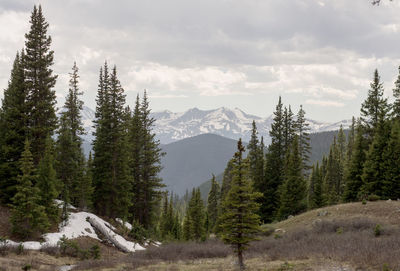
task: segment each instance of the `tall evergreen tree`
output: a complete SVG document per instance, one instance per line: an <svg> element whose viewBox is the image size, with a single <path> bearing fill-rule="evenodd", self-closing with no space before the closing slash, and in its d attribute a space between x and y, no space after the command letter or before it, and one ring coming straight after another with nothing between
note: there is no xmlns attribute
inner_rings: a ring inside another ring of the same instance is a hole
<svg viewBox="0 0 400 271"><path fill-rule="evenodd" d="M389 107L387 99L383 97L384 93L383 84L380 80L380 77L377 70L375 70L374 75L373 81L370 85L370 90L368 91L368 95L367 99L363 103L361 109L361 120L365 128L367 139L369 143L373 141L374 133L378 126L379 119L381 118L386 119L387 115L389 111Z"/></svg>
<svg viewBox="0 0 400 271"><path fill-rule="evenodd" d="M279 204L279 188L283 182L285 158L285 151L286 137L292 137L286 134L288 127L286 127L287 115L284 116L282 101L280 97L274 113L274 119L269 133L271 138L271 143L268 148L265 161L265 181L263 186L259 188L259 192L263 193L263 197L258 201L262 203L260 207L261 219L265 222L270 222L274 220Z"/></svg>
<svg viewBox="0 0 400 271"><path fill-rule="evenodd" d="M310 177L310 183L308 191L308 208L311 209L319 208L324 206L323 189L323 177L321 176L320 169L318 161L317 164L312 167L312 171Z"/></svg>
<svg viewBox="0 0 400 271"><path fill-rule="evenodd" d="M140 108L140 113L142 129L142 148L140 156L141 168L140 167L141 191L142 198L137 202L135 202L138 208L135 214L138 218L138 221L147 229L151 228L154 223L155 215L155 207L159 201L161 188L165 187L159 175L162 168L161 163L161 158L164 154L161 149L159 140L155 139L155 135L152 130L154 125L155 119L150 116L150 112L149 103L146 91L145 90Z"/></svg>
<svg viewBox="0 0 400 271"><path fill-rule="evenodd" d="M294 138L288 159L287 172L285 176L285 180L282 186L280 198L280 207L278 213L279 218L283 219L288 217L290 215L295 215L305 210L307 206L306 201L307 196L306 193L306 183L303 177L302 172L303 165L300 154L299 149L299 140L297 134Z"/></svg>
<svg viewBox="0 0 400 271"><path fill-rule="evenodd" d="M24 53L22 52L21 54L17 53L14 62L10 80L7 87L4 91L4 96L2 102L2 106L0 110L0 201L6 203L10 203L11 199L15 194L16 191L17 177L20 173L19 160L24 149L24 141L27 136L27 122L26 91L24 81Z"/></svg>
<svg viewBox="0 0 400 271"><path fill-rule="evenodd" d="M385 198L396 199L400 199L400 148L400 120L397 119L394 123L392 127L389 140L386 148L383 154L383 166L384 170L383 183L383 189L382 193Z"/></svg>
<svg viewBox="0 0 400 271"><path fill-rule="evenodd" d="M95 208L99 214L110 217L121 217L126 219L128 215L128 211L131 204L131 182L129 178L127 154L127 139L125 121L125 98L124 91L117 77L116 66L109 75L107 63L105 63L104 70L100 71L99 89L97 99L96 117L95 126L96 130L95 134L96 138L93 144L94 155L93 162L93 178L95 182L94 202Z"/></svg>
<svg viewBox="0 0 400 271"><path fill-rule="evenodd" d="M263 152L260 148L260 142L259 142L257 129L255 121L253 119L252 126L252 130L251 137L250 141L248 145L248 150L249 152L247 157L249 161L250 167L249 173L251 178L253 181L255 189L258 191L260 190L264 183L264 175L263 177L264 169L264 161Z"/></svg>
<svg viewBox="0 0 400 271"><path fill-rule="evenodd" d="M339 154L337 141L335 135L332 145L331 144L329 155L327 161L326 172L324 178L324 191L326 198L327 204L331 205L336 204L340 201L341 197L341 189L343 180Z"/></svg>
<svg viewBox="0 0 400 271"><path fill-rule="evenodd" d="M289 108L285 107L283 113L283 144L283 148L284 150L282 155L285 157L288 151L290 150L292 142L296 132L296 122L294 118L294 115L291 109L291 107L289 104Z"/></svg>
<svg viewBox="0 0 400 271"><path fill-rule="evenodd" d="M385 174L385 169L384 164L383 155L387 147L388 142L390 138L390 128L389 121L383 119L383 116L381 115L376 129L374 132L374 137L372 143L369 148L364 166L362 178L364 184L363 189L364 194L374 194L381 197L384 197L384 186L383 182Z"/></svg>
<svg viewBox="0 0 400 271"><path fill-rule="evenodd" d="M16 188L16 193L12 200L11 215L11 219L12 229L14 233L20 236L24 239L34 236L36 236L40 233L44 232L49 226L48 219L45 212L45 207L40 205L40 191L34 184L37 178L33 162L33 158L30 149L30 144L28 140L26 140L24 149L20 161L21 170L22 174L18 176L18 184Z"/></svg>
<svg viewBox="0 0 400 271"><path fill-rule="evenodd" d="M392 107L392 113L394 118L398 120L400 120L400 65L398 69L399 71L399 73L397 79L395 83L395 87L393 90L393 95L395 98L395 100Z"/></svg>
<svg viewBox="0 0 400 271"><path fill-rule="evenodd" d="M209 192L208 197L207 211L209 223L209 229L214 232L214 228L217 221L218 213L218 206L219 202L220 188L218 183L215 179L215 178L214 174L212 177L212 181L211 188Z"/></svg>
<svg viewBox="0 0 400 271"><path fill-rule="evenodd" d="M305 178L307 178L309 174L307 173L310 169L310 155L311 151L310 140L309 132L310 130L309 125L306 121L305 116L305 112L301 104L300 107L295 124L295 130L298 136L299 144L299 151L302 161L303 165L302 168L302 173Z"/></svg>
<svg viewBox="0 0 400 271"><path fill-rule="evenodd" d="M204 204L202 199L201 198L201 194L199 188L195 190L191 200L189 204L189 214L191 223L190 224L191 228L190 230L192 237L193 240L199 241L205 238L205 230L204 226L205 216Z"/></svg>
<svg viewBox="0 0 400 271"><path fill-rule="evenodd" d="M59 217L59 213L58 206L54 203L60 193L59 189L60 189L59 181L57 180L56 173L54 166L55 162L53 154L54 150L54 145L53 141L49 135L46 140L44 155L40 162L38 167L36 187L39 189L40 205L44 206L47 217L53 222L57 222Z"/></svg>
<svg viewBox="0 0 400 271"><path fill-rule="evenodd" d="M256 199L262 195L257 192L253 192L251 181L248 177L248 164L243 158L243 154L245 149L240 138L238 144L238 149L234 156L234 166L232 184L231 188L223 203L226 211L221 217L222 238L224 242L231 245L234 249L235 253L237 253L240 270L244 270L243 253L247 248L252 240L256 240L255 236L259 231L260 218L257 214L259 206L256 202Z"/></svg>
<svg viewBox="0 0 400 271"><path fill-rule="evenodd" d="M53 64L54 51L50 50L51 38L47 33L49 25L46 21L43 15L41 6L37 7L35 5L31 15L30 24L30 31L25 36L26 40L25 45L26 54L24 58L25 81L25 85L27 92L26 102L27 102L29 117L28 121L29 129L29 135L31 139L32 153L35 165L37 165L42 157L45 146L45 142L47 135L52 135L57 126L56 107L56 97L54 87L56 82L57 76L53 74L51 67Z"/></svg>
<svg viewBox="0 0 400 271"><path fill-rule="evenodd" d="M79 90L79 81L78 68L75 62L72 69L72 73L70 73L69 90L64 106L64 110L61 114L62 122L61 126L65 126L61 131L68 133L71 149L67 150L71 157L69 157L70 161L69 165L71 166L65 173L70 175L69 177L70 183L68 187L71 203L82 208L87 208L84 203L84 198L88 198L90 195L84 195L87 191L83 191L80 189L84 188L86 180L85 177L85 158L83 153L81 136L85 134L82 122L81 110L83 109L83 101L81 101L79 97L84 93ZM63 163L62 159L59 163Z"/></svg>
<svg viewBox="0 0 400 271"><path fill-rule="evenodd" d="M353 115L352 119L352 123L350 127L350 129L347 140L346 155L346 168L347 168L352 158L355 141L356 123L355 117Z"/></svg>
<svg viewBox="0 0 400 271"><path fill-rule="evenodd" d="M357 124L354 144L353 153L346 172L345 179L346 186L344 192L343 199L348 202L358 200L360 195L360 191L363 184L362 176L363 172L364 164L366 159L367 143L364 134L363 127L359 119Z"/></svg>

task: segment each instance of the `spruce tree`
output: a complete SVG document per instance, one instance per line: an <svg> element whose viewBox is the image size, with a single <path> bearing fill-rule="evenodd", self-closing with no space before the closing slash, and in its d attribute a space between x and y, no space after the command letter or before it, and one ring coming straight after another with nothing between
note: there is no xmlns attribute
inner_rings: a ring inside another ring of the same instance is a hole
<svg viewBox="0 0 400 271"><path fill-rule="evenodd" d="M124 104L125 106L125 98L124 91L117 77L116 66L109 75L107 63L105 63L104 70L100 71L99 89L97 99L96 117L95 126L96 130L95 135L96 137L93 144L94 155L93 160L93 175L95 191L93 200L96 211L101 215L114 218L119 217L125 219L128 217L128 211L131 204L131 184L128 167L127 139L125 122L126 118Z"/></svg>
<svg viewBox="0 0 400 271"><path fill-rule="evenodd" d="M400 120L396 119L396 120L392 126L389 140L386 148L383 154L383 166L384 170L383 183L383 189L382 193L385 198L394 199L399 199L400 197L400 142Z"/></svg>
<svg viewBox="0 0 400 271"><path fill-rule="evenodd" d="M286 218L290 215L295 215L305 210L307 206L306 201L306 183L303 177L302 173L303 165L300 154L299 149L299 140L297 134L294 138L288 159L287 170L285 177L285 180L282 186L280 198L280 207L278 213L278 217L282 219Z"/></svg>
<svg viewBox="0 0 400 271"><path fill-rule="evenodd" d="M208 197L207 211L209 223L209 229L213 232L214 232L214 228L216 224L218 215L218 208L219 200L220 188L218 183L215 179L215 178L214 174L212 177L212 181L211 188L209 192Z"/></svg>
<svg viewBox="0 0 400 271"><path fill-rule="evenodd" d="M195 189L189 204L189 215L191 223L190 224L190 231L192 239L196 241L199 241L205 238L205 231L204 227L205 213L203 200L201 198L201 194L199 188Z"/></svg>
<svg viewBox="0 0 400 271"><path fill-rule="evenodd" d="M311 152L309 130L310 131L309 125L306 121L305 116L305 112L301 104L300 107L295 124L295 129L297 136L298 134L299 146L299 152L302 160L303 166L302 173L304 177L304 178L308 178L308 172L310 169L310 154Z"/></svg>
<svg viewBox="0 0 400 271"><path fill-rule="evenodd" d="M31 140L32 152L34 160L34 164L37 165L42 157L45 146L45 142L47 135L52 135L57 126L56 107L56 97L54 88L57 76L53 74L51 67L53 64L54 51L50 50L51 38L47 33L49 25L46 21L43 15L41 6L37 7L35 5L31 15L30 24L30 30L25 36L26 40L25 45L25 49L26 53L24 58L25 84L27 94L26 101L28 109L29 119L28 118L29 136Z"/></svg>
<svg viewBox="0 0 400 271"><path fill-rule="evenodd" d="M71 175L67 177L70 181L68 188L68 193L70 196L70 200L72 204L84 209L88 207L84 203L90 195L83 195L89 191L82 191L86 185L87 179L85 179L85 158L83 153L81 136L85 134L82 122L81 110L83 109L83 101L81 101L79 97L84 93L79 90L79 81L78 68L75 62L72 69L72 73L70 73L69 90L61 115L61 126L64 126L59 132L67 133L69 144L71 149L67 150L70 156L68 165L71 167L67 170L63 169L65 173ZM62 159L59 163L63 163Z"/></svg>
<svg viewBox="0 0 400 271"><path fill-rule="evenodd" d="M331 205L336 204L340 201L341 197L341 189L343 182L342 173L339 154L337 141L335 135L332 145L331 144L329 155L327 160L326 171L324 178L324 192L326 196L326 200L327 204Z"/></svg>
<svg viewBox="0 0 400 271"><path fill-rule="evenodd" d="M54 142L49 135L46 140L44 155L40 162L38 166L36 187L39 189L40 205L44 206L46 214L50 221L57 222L59 218L59 211L58 206L54 203L60 193L59 189L60 189L59 181L58 181L54 167L55 162L53 154L54 150Z"/></svg>
<svg viewBox="0 0 400 271"><path fill-rule="evenodd" d="M153 130L155 119L151 117L150 112L149 103L146 91L144 91L143 98L139 108L138 105L138 99L135 107L134 114L131 120L130 131L130 139L129 139L131 151L131 173L133 176L134 198L134 202L132 215L147 229L152 229L156 216L155 210L161 195L160 190L164 185L159 175L162 168L161 163L161 158L164 154L161 149L159 140L156 139Z"/></svg>
<svg viewBox="0 0 400 271"><path fill-rule="evenodd" d="M358 200L360 195L361 188L363 184L362 176L363 172L364 165L366 158L367 142L364 135L363 127L359 119L357 124L354 144L353 153L347 169L345 177L345 181L346 185L343 197L344 201L349 202Z"/></svg>
<svg viewBox="0 0 400 271"><path fill-rule="evenodd" d="M27 136L27 122L26 91L24 81L24 52L16 54L8 86L4 91L4 95L0 112L0 201L4 203L10 203L16 191L17 177L20 173L19 160L24 149L24 141Z"/></svg>
<svg viewBox="0 0 400 271"><path fill-rule="evenodd" d="M282 102L280 97L274 113L274 117L270 132L269 132L271 139L271 143L268 148L265 159L264 184L259 188L259 192L263 193L263 198L258 200L261 204L260 211L262 221L266 222L270 222L274 220L277 210L279 207L279 188L283 182L284 175L285 153L285 148L286 140L289 140L290 135L285 133L291 130L291 124L284 122L289 120L284 117L284 115ZM286 123L289 127L286 127Z"/></svg>
<svg viewBox="0 0 400 271"><path fill-rule="evenodd" d="M372 143L369 148L364 166L362 178L364 184L362 190L365 195L369 195L373 194L384 198L384 184L383 184L385 173L385 168L384 164L383 155L387 147L388 142L390 137L390 126L389 121L383 119L382 114L375 132L374 130L374 137Z"/></svg>
<svg viewBox="0 0 400 271"><path fill-rule="evenodd" d="M347 140L346 155L346 168L348 168L348 166L352 158L355 141L356 123L355 117L353 115L352 119L352 123L350 127L350 129Z"/></svg>
<svg viewBox="0 0 400 271"><path fill-rule="evenodd" d="M283 144L284 148L283 152L283 156L286 156L287 152L290 150L292 142L296 132L296 122L294 118L294 115L291 109L291 107L289 104L289 108L285 107L283 113Z"/></svg>
<svg viewBox="0 0 400 271"><path fill-rule="evenodd" d="M312 171L310 177L310 183L308 191L308 207L309 209L313 209L323 207L324 203L323 194L323 179L321 175L320 170L319 164L317 161L317 164L312 166Z"/></svg>
<svg viewBox="0 0 400 271"><path fill-rule="evenodd" d="M261 148L260 143L258 138L258 134L256 124L253 119L252 126L252 130L251 137L250 141L248 145L248 150L249 152L247 157L249 161L250 167L249 173L253 181L255 189L259 192L262 188L264 183L264 175L263 177L264 169L264 162L263 151L259 148Z"/></svg>
<svg viewBox="0 0 400 271"><path fill-rule="evenodd" d="M395 83L395 87L393 90L393 95L395 98L395 100L392 106L392 113L394 118L398 120L400 120L400 65L398 69L399 71L399 73L397 79Z"/></svg>
<svg viewBox="0 0 400 271"><path fill-rule="evenodd" d="M248 247L250 242L258 239L254 236L260 231L259 225L260 223L260 219L257 213L260 205L256 203L256 199L261 196L261 194L253 191L251 180L248 179L248 164L243 158L243 154L245 149L240 138L238 144L238 149L234 156L234 164L232 184L231 188L223 203L226 212L222 214L221 220L222 236L222 240L226 243L232 246L238 257L238 262L240 270L244 270L243 253Z"/></svg>
<svg viewBox="0 0 400 271"><path fill-rule="evenodd" d="M11 214L11 221L13 233L25 239L32 237L37 237L38 234L44 232L49 226L47 215L46 217L45 207L40 205L40 190L33 184L36 182L37 178L33 161L32 153L30 151L30 144L28 140L25 140L24 150L21 156L20 165L21 175L18 176L18 182L15 195L12 199Z"/></svg>
<svg viewBox="0 0 400 271"><path fill-rule="evenodd" d="M383 84L380 80L380 77L377 70L375 70L374 75L373 81L370 85L370 89L368 92L368 96L366 100L362 103L361 112L361 120L364 126L368 142L371 143L373 139L376 130L378 126L379 119L381 118L386 119L387 115L389 111L389 107L387 99L383 97L384 93Z"/></svg>

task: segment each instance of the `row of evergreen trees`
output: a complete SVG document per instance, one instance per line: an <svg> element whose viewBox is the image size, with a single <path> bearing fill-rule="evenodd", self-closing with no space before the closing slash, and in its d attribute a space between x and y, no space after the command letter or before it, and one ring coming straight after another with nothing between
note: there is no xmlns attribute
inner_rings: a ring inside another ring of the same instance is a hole
<svg viewBox="0 0 400 271"><path fill-rule="evenodd" d="M31 28L26 36L25 48L16 54L8 86L5 90L0 113L0 201L11 206L14 232L25 238L44 231L53 223L57 223L60 218L66 219L68 203L83 209L89 209L101 215L113 218L117 217L138 223L147 230L153 230L157 224L155 216L161 197L160 189L164 186L158 174L161 169L160 159L163 154L152 130L154 120L150 116L149 103L145 91L142 100L137 97L133 113L125 103L124 91L118 79L116 66L110 72L107 63L100 69L93 148L94 153L87 160L83 153L81 136L85 133L82 123L81 111L83 106L80 96L83 94L79 87L79 71L75 62L70 74L69 91L59 117L57 117L56 98L54 88L57 77L52 70L54 52L50 49L51 37L47 34L48 24L45 20L41 7L35 6L30 18ZM55 203L58 198L64 202L61 214Z"/></svg>
<svg viewBox="0 0 400 271"><path fill-rule="evenodd" d="M396 199L400 198L400 162L399 158L400 150L400 73L393 90L394 101L391 105L384 96L384 89L377 70L375 70L374 75L367 98L361 106L361 117L356 121L354 117L347 138L341 128L331 146L329 156L323 158L322 163L314 165L311 173L309 195L309 208L316 208L341 202L348 202L369 199L367 198Z"/></svg>

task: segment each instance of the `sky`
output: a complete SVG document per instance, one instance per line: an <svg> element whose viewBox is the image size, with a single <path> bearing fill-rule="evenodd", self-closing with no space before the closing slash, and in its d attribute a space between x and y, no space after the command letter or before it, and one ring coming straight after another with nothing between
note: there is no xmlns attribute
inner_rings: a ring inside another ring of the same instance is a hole
<svg viewBox="0 0 400 271"><path fill-rule="evenodd" d="M34 5L41 4L46 19L50 25L48 32L53 41L51 47L55 52L54 71L58 76L56 87L58 107L62 107L68 88L69 74L75 60L79 68L80 82L85 104L94 109L100 67L106 60L110 66L116 65L121 83L127 95L127 103L133 106L135 97L146 89L150 97L150 106L153 111L170 110L178 113L194 107L202 109L213 109L218 107L239 108L247 113L265 117L272 113L280 95L285 105L291 105L295 112L302 103L308 118L331 122L358 116L361 103L366 98L374 70L378 69L385 86L385 94L390 98L400 62L400 1L390 2L386 0L379 6L372 6L370 0L207 0L112 0L0 0L0 99L7 85L15 53L24 46L24 34L29 31L29 18Z"/></svg>

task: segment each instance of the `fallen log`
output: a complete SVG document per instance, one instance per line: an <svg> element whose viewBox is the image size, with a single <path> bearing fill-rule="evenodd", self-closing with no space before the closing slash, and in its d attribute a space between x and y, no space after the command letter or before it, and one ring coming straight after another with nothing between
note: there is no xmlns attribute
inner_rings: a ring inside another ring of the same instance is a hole
<svg viewBox="0 0 400 271"><path fill-rule="evenodd" d="M108 240L113 244L119 249L124 252L128 253L131 252L131 251L118 241L114 236L112 231L98 222L94 219L90 217L88 217L87 220L90 224L102 234L104 235L107 240Z"/></svg>

